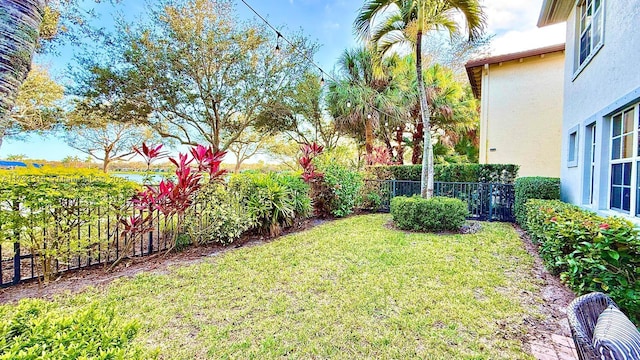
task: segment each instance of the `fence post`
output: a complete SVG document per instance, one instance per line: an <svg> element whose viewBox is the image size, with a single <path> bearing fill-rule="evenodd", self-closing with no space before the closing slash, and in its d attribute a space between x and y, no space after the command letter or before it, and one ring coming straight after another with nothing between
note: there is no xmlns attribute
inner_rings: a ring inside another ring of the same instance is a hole
<svg viewBox="0 0 640 360"><path fill-rule="evenodd" d="M13 284L18 284L21 279L21 267L20 238L20 234L16 231L15 235L16 237L14 240L14 260L13 258L14 273ZM15 212L19 212L19 203L16 201L13 202L12 210Z"/></svg>
<svg viewBox="0 0 640 360"><path fill-rule="evenodd" d="M490 183L489 186L489 194L488 192L489 200L489 214L488 221L491 222L493 221L493 183Z"/></svg>
<svg viewBox="0 0 640 360"><path fill-rule="evenodd" d="M392 194L390 199L396 197L396 191L397 181L394 179L391 180L392 190Z"/></svg>

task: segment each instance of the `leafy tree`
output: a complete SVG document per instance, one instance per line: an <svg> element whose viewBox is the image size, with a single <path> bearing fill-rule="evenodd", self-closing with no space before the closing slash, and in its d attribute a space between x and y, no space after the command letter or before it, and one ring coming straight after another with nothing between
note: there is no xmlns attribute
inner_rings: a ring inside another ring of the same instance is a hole
<svg viewBox="0 0 640 360"><path fill-rule="evenodd" d="M247 128L237 140L229 146L229 151L236 157L236 162L234 172L239 172L242 163L258 154L263 154L267 151L265 145L271 141L272 137L260 133L253 128Z"/></svg>
<svg viewBox="0 0 640 360"><path fill-rule="evenodd" d="M363 5L354 24L355 31L364 39L375 46L381 54L391 50L394 44L410 44L414 46L416 58L416 72L420 103L420 113L422 118L424 138L421 185L421 195L426 198L433 196L433 157L431 133L430 112L426 91L423 80L422 55L422 39L424 33L436 30L445 30L452 34L459 33L460 28L455 19L456 15L461 14L464 21L469 38L473 39L478 37L481 33L485 23L481 5L478 0L367 0ZM381 22L375 26L378 17Z"/></svg>
<svg viewBox="0 0 640 360"><path fill-rule="evenodd" d="M226 150L242 137L244 131L255 124L258 116L268 104L273 103L293 90L310 64L299 53L312 54L316 48L300 35L292 37L293 46L283 46L279 54L274 53L275 37L264 27L253 22L243 23L236 20L232 0L210 1L201 0L175 1L164 0L150 10L150 22L135 25L121 24L114 38L105 45L111 50L102 63L84 59L84 71L77 79L82 85L79 95L88 97L93 106L99 106L103 98L115 96L125 100L123 107L141 115L135 117L151 127L163 137L173 139L183 144L208 143L216 150ZM121 120L128 121L124 115Z"/></svg>
<svg viewBox="0 0 640 360"><path fill-rule="evenodd" d="M86 125L78 126L67 132L65 139L68 145L102 162L102 169L104 173L108 172L109 166L113 161L120 160L129 160L134 154L133 147L149 139L149 131L139 126L126 123L109 123L98 127L92 127Z"/></svg>
<svg viewBox="0 0 640 360"><path fill-rule="evenodd" d="M332 149L336 147L343 133L335 124L332 118L323 109L323 91L321 81L321 75L308 70L303 76L300 82L294 87L292 92L278 102L268 104L258 117L258 129L276 135L280 134L300 145L315 142L321 145L326 149Z"/></svg>
<svg viewBox="0 0 640 360"><path fill-rule="evenodd" d="M57 103L63 98L64 92L64 88L53 80L50 77L46 69L39 67L34 67L29 73L26 79L21 85L14 104L6 117L0 119L0 147L5 138L14 138L24 136L30 132L48 130L54 127L61 119L62 112Z"/></svg>
<svg viewBox="0 0 640 360"><path fill-rule="evenodd" d="M24 154L11 154L7 156L6 155L6 159L10 161L22 161L28 159L28 157Z"/></svg>

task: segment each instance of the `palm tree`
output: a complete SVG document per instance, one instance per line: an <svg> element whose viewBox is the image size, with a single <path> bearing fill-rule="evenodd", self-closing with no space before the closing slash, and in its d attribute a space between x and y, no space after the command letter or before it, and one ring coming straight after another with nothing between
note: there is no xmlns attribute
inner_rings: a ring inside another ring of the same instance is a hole
<svg viewBox="0 0 640 360"><path fill-rule="evenodd" d="M327 102L329 111L339 127L357 138L364 141L366 154L371 157L375 138L374 129L381 119L390 115L397 116L398 108L395 101L394 85L389 77L374 77L372 52L364 47L344 51L338 62L338 73L335 80L331 80L328 85Z"/></svg>
<svg viewBox="0 0 640 360"><path fill-rule="evenodd" d="M361 38L375 45L381 54L389 52L394 44L411 43L415 45L416 63L416 71L420 101L420 106L424 137L421 184L421 195L426 198L433 196L433 157L429 106L423 79L422 66L422 38L424 33L435 30L445 30L452 34L459 33L460 29L459 25L453 17L458 14L462 14L470 39L475 39L481 34L485 23L484 15L479 0L367 0L363 5L354 23L354 28Z"/></svg>
<svg viewBox="0 0 640 360"><path fill-rule="evenodd" d="M45 7L45 0L0 0L0 119L4 118L12 107L19 87L25 79L31 67L31 60L36 48Z"/></svg>

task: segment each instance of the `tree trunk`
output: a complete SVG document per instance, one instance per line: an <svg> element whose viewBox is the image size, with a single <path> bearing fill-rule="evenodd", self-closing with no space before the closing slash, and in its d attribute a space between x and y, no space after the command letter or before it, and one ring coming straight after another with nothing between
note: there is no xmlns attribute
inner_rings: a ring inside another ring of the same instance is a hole
<svg viewBox="0 0 640 360"><path fill-rule="evenodd" d="M18 89L25 79L31 67L31 60L36 48L45 5L44 0L0 0L0 7L0 119L4 118L13 106Z"/></svg>
<svg viewBox="0 0 640 360"><path fill-rule="evenodd" d="M421 43L422 39L422 29L420 27L417 33L416 42L416 65L417 77L420 101L421 113L423 128L423 134L424 138L423 143L422 169L421 176L421 196L426 199L433 197L433 188L434 184L433 173L433 156L430 126L430 110L427 101L426 93L422 73ZM422 26L422 20L419 15L419 27Z"/></svg>
<svg viewBox="0 0 640 360"><path fill-rule="evenodd" d="M366 157L367 165L372 165L373 142L374 137L373 134L373 126L371 121L369 120L365 120L365 145Z"/></svg>
<svg viewBox="0 0 640 360"><path fill-rule="evenodd" d="M109 152L105 151L105 154L103 160L103 167L102 169L104 173L108 173L108 169L111 161L109 154Z"/></svg>
<svg viewBox="0 0 640 360"><path fill-rule="evenodd" d="M404 150L403 141L404 125L403 125L396 127L396 140L397 144L396 153L397 159L396 157L396 162L398 165L402 165L404 161Z"/></svg>
<svg viewBox="0 0 640 360"><path fill-rule="evenodd" d="M423 125L420 121L416 126L415 132L412 135L412 164L415 165L419 164L422 160L422 148L421 146L423 138Z"/></svg>

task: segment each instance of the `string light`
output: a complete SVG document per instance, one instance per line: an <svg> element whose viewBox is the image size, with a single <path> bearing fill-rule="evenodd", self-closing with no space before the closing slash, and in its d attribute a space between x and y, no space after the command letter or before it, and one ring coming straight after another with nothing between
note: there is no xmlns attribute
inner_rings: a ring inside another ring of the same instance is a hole
<svg viewBox="0 0 640 360"><path fill-rule="evenodd" d="M371 113L368 113L367 116L368 119L371 119L372 116Z"/></svg>
<svg viewBox="0 0 640 360"><path fill-rule="evenodd" d="M275 50L277 54L280 50L279 42L280 38L292 47L292 49L307 60L313 65L319 69L321 73L321 84L324 84L324 74L328 75L328 78L337 83L336 79L328 73L324 72L314 61L307 53L301 50L297 49L295 45L288 39L284 36L272 25L249 4L248 4L246 0L240 0L246 6L271 29L276 32L277 36L277 42ZM395 118L400 118L396 115L393 115L379 109L370 103L369 106L375 110L379 113ZM351 108L352 103L348 100L346 104L348 108Z"/></svg>
<svg viewBox="0 0 640 360"><path fill-rule="evenodd" d="M277 35L276 44L275 52L277 56L278 55L280 54L280 48L279 41L282 36L280 32L276 31Z"/></svg>

